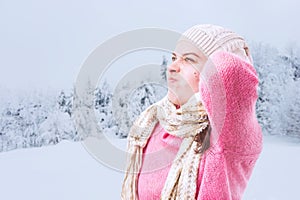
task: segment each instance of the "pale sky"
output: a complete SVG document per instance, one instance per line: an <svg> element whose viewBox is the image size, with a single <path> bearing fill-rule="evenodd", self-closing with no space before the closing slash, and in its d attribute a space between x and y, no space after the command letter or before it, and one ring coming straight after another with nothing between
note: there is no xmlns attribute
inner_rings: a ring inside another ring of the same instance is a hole
<svg viewBox="0 0 300 200"><path fill-rule="evenodd" d="M234 0L218 1L214 0L206 1L162 1L156 0L146 1L130 0L118 1L114 0L104 1L88 0L84 1L34 0L21 1L11 0L0 0L0 87L13 88L49 87L56 88L70 88L74 82L82 64L92 51L105 40L123 32L145 27L155 27L174 30L181 32L196 24L209 23L220 25L232 29L250 41L262 41L278 47L284 47L287 43L294 42L300 45L300 23L298 17L300 2L295 0L262 0L242 1Z"/></svg>

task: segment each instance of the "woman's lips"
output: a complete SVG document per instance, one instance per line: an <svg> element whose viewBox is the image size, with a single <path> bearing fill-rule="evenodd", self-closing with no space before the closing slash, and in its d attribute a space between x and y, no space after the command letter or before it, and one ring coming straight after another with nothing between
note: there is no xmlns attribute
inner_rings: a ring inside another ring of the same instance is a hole
<svg viewBox="0 0 300 200"><path fill-rule="evenodd" d="M171 77L169 78L168 79L169 82L174 82L178 80L172 77Z"/></svg>

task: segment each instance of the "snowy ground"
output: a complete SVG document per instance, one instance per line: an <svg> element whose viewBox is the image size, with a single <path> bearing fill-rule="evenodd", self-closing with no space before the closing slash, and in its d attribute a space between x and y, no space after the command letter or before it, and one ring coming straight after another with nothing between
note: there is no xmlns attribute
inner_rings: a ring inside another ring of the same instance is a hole
<svg viewBox="0 0 300 200"><path fill-rule="evenodd" d="M10 152L0 153L0 198L6 200L18 200L22 199L27 200L79 200L120 199L121 184L123 179L123 174L102 165L89 155L80 142L75 143L64 141L57 145L39 148L14 150ZM283 142L273 138L266 138L263 152L257 164L243 199L250 200L279 200L283 199L294 200L300 199L299 180L300 182L300 143ZM126 143L125 140L119 140L118 144L124 148Z"/></svg>

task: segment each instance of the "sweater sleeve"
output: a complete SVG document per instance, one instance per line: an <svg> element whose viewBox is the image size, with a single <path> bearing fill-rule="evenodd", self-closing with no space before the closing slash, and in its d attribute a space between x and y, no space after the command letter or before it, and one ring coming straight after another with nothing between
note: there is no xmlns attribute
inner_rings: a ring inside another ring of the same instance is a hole
<svg viewBox="0 0 300 200"><path fill-rule="evenodd" d="M233 151L237 153L240 152L247 154L259 153L261 150L261 145L262 139L261 128L257 120L255 109L255 105L258 97L257 93L258 79L257 74L253 65L245 61L233 54L226 52L215 52L209 59L201 74L199 89L202 102L207 111L212 128L211 141L211 145L217 144L224 150Z"/></svg>

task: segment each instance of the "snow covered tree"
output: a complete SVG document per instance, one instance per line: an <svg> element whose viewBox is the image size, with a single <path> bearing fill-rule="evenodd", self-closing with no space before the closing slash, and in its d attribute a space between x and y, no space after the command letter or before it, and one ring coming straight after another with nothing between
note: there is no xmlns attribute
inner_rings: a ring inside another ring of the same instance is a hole
<svg viewBox="0 0 300 200"><path fill-rule="evenodd" d="M299 104L295 94L299 94L299 81L295 81L295 75L294 77L295 67L291 64L291 60L289 56L285 55L269 45L259 43L252 46L252 53L255 67L256 67L260 81L259 86L259 98L256 107L258 119L262 127L265 134L288 135L300 135L298 130L291 128L294 127L299 127L297 120L297 115L300 111ZM293 60L298 60L294 58Z"/></svg>
<svg viewBox="0 0 300 200"><path fill-rule="evenodd" d="M120 103L119 101L121 107L125 108L127 115L127 119L125 124L127 128L128 129L124 129L124 134L126 137L132 124L137 117L148 107L154 103L160 100L165 96L167 91L166 87L156 84L144 84L142 82L140 87L139 87L130 94L127 95L130 96L130 101L125 100L129 98L124 98L120 99Z"/></svg>
<svg viewBox="0 0 300 200"><path fill-rule="evenodd" d="M95 108L97 111L99 120L98 121L99 126L103 133L104 132L113 132L115 136L119 135L119 131L118 130L116 121L113 115L112 106L112 93L109 85L106 79L95 91ZM108 131L108 129L115 129L112 131Z"/></svg>
<svg viewBox="0 0 300 200"><path fill-rule="evenodd" d="M53 109L55 104L53 94L34 91L31 93L13 95L12 99L5 104L5 109L2 111L1 116L2 120L1 121L0 128L2 135L2 150L5 151L17 148L38 147L46 144L39 143L38 138L40 137L40 133L38 130L39 126L46 120L48 115Z"/></svg>
<svg viewBox="0 0 300 200"><path fill-rule="evenodd" d="M299 60L300 56L300 52L299 47L295 44L297 43L291 43L286 46L284 54L282 57L294 70L294 79L295 81L299 79L300 79L300 62Z"/></svg>
<svg viewBox="0 0 300 200"><path fill-rule="evenodd" d="M165 56L163 56L163 60L161 66L161 75L162 79L166 81L167 79L166 75L167 69L168 60L167 60Z"/></svg>
<svg viewBox="0 0 300 200"><path fill-rule="evenodd" d="M81 86L84 88L78 88L74 87L74 96L73 105L72 118L74 121L76 129L76 137L79 137L79 140L82 140L89 136L94 136L98 137L100 132L97 123L94 113L95 109L94 102L95 102L94 89L92 86L90 81L88 80L86 84L87 85Z"/></svg>
<svg viewBox="0 0 300 200"><path fill-rule="evenodd" d="M258 96L258 101L256 105L256 110L258 119L263 128L263 132L267 134L271 134L271 132L274 128L273 125L276 124L272 122L272 109L277 107L272 107L274 99L272 99L273 95L274 86L276 79L272 72L272 68L275 68L276 64L275 62L275 58L278 53L275 49L270 46L260 43L254 43L251 48L253 57L254 65L257 71L259 79Z"/></svg>
<svg viewBox="0 0 300 200"><path fill-rule="evenodd" d="M57 101L59 109L63 112L68 113L71 117L72 112L73 96L73 94L71 94L67 96L64 91L61 91L58 97L58 100Z"/></svg>

